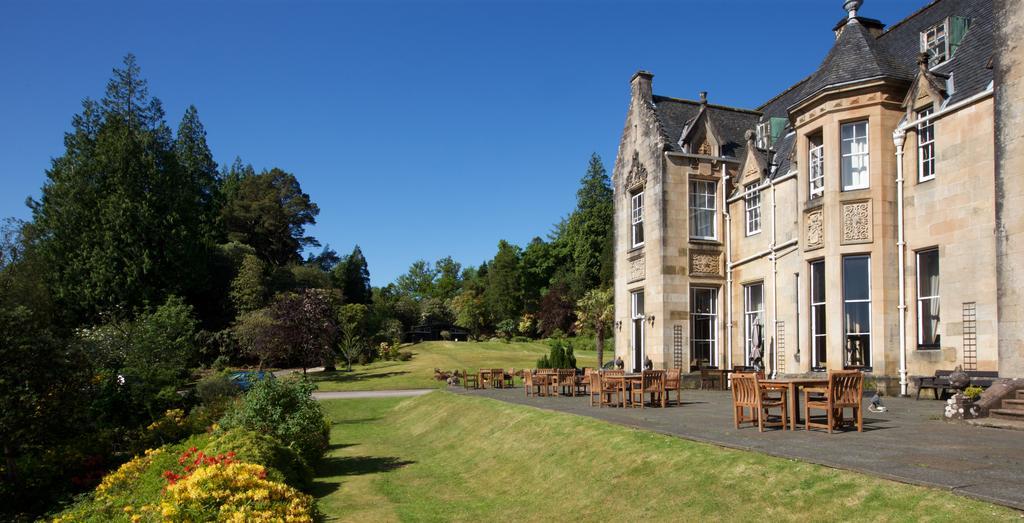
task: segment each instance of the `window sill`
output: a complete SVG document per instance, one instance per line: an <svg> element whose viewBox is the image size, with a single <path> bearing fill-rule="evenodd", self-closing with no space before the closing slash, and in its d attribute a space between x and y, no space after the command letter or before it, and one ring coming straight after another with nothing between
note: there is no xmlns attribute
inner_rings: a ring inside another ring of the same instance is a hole
<svg viewBox="0 0 1024 523"><path fill-rule="evenodd" d="M929 352L940 351L942 346L938 345L927 345L917 344L917 351Z"/></svg>
<svg viewBox="0 0 1024 523"><path fill-rule="evenodd" d="M935 180L935 176L933 175L932 177L928 178L918 178L918 184L921 184L933 181Z"/></svg>
<svg viewBox="0 0 1024 523"><path fill-rule="evenodd" d="M745 235L745 237L750 237L759 235L762 231L760 230L756 230L758 231L751 232L747 232Z"/></svg>
<svg viewBox="0 0 1024 523"><path fill-rule="evenodd" d="M716 245L721 246L722 244L721 240L706 238L692 238L692 237L688 240L692 243L711 245Z"/></svg>
<svg viewBox="0 0 1024 523"><path fill-rule="evenodd" d="M644 249L644 244L642 244L629 248L626 252L627 256L630 255L634 254L638 252L642 252Z"/></svg>

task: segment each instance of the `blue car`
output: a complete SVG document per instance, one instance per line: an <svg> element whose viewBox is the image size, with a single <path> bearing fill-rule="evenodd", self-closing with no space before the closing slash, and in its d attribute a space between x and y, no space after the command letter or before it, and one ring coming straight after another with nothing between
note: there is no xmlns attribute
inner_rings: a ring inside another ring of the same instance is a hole
<svg viewBox="0 0 1024 523"><path fill-rule="evenodd" d="M240 390L245 391L249 390L253 383L267 379L275 379L275 376L270 371L241 371L230 374L229 380L232 384L236 385Z"/></svg>

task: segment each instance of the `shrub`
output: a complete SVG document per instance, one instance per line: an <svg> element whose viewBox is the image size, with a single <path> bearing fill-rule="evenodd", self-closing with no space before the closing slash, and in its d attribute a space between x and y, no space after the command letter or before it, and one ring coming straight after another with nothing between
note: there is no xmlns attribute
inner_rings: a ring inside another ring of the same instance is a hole
<svg viewBox="0 0 1024 523"><path fill-rule="evenodd" d="M236 396L239 392L239 388L229 380L228 376L219 373L207 376L200 380L196 386L196 394L199 401L204 405L211 405L225 401Z"/></svg>
<svg viewBox="0 0 1024 523"><path fill-rule="evenodd" d="M451 332L447 330L442 330L440 333L440 337L445 341L450 341L452 338Z"/></svg>
<svg viewBox="0 0 1024 523"><path fill-rule="evenodd" d="M523 336L514 336L512 339L513 342L522 343L524 343L532 341L529 337Z"/></svg>
<svg viewBox="0 0 1024 523"><path fill-rule="evenodd" d="M365 353L360 353L357 358L357 363L360 365L368 365L373 360L371 360L369 355Z"/></svg>
<svg viewBox="0 0 1024 523"><path fill-rule="evenodd" d="M267 521L312 522L315 514L312 498L287 485L267 479L267 471L263 466L245 463L232 462L201 467L186 478L169 486L160 505L160 512L164 521Z"/></svg>
<svg viewBox="0 0 1024 523"><path fill-rule="evenodd" d="M981 387L972 385L965 388L963 392L965 397L971 400L977 400L983 392L985 390Z"/></svg>
<svg viewBox="0 0 1024 523"><path fill-rule="evenodd" d="M313 470L293 449L285 446L273 436L245 430L231 429L214 435L204 450L207 455L216 455L234 452L239 461L262 465L268 468L268 477L276 481L282 481L296 488L308 488L312 483Z"/></svg>
<svg viewBox="0 0 1024 523"><path fill-rule="evenodd" d="M408 361L412 359L412 353L409 351L400 351L399 350L397 359L400 361Z"/></svg>
<svg viewBox="0 0 1024 523"><path fill-rule="evenodd" d="M279 379L257 381L243 398L230 409L220 421L224 429L241 428L273 436L297 452L311 466L324 454L328 444L329 425L318 402L310 396L315 386L306 379L296 380Z"/></svg>

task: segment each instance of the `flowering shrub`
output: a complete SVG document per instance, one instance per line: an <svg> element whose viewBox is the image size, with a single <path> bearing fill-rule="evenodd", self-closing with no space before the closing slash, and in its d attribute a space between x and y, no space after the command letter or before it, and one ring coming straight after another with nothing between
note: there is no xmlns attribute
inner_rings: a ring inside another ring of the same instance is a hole
<svg viewBox="0 0 1024 523"><path fill-rule="evenodd" d="M184 467L179 471L165 470L162 475L167 481L169 485L173 485L179 481L187 478L198 469L205 466L228 465L236 462L234 452L228 452L225 454L207 455L202 451L193 446L182 453L178 459L178 465Z"/></svg>
<svg viewBox="0 0 1024 523"><path fill-rule="evenodd" d="M182 409L168 409L163 416L146 427L145 434L143 439L151 443L159 445L168 443L180 440L187 436L190 432L185 413Z"/></svg>
<svg viewBox="0 0 1024 523"><path fill-rule="evenodd" d="M164 521L206 521L257 522L284 521L300 523L312 523L314 514L312 498L284 484L267 480L267 470L259 465L235 462L229 462L201 466L189 475L169 485L160 505L160 511Z"/></svg>
<svg viewBox="0 0 1024 523"><path fill-rule="evenodd" d="M146 450L144 455L138 456L119 467L116 471L105 476L97 487L96 492L97 498L109 498L113 492L133 486L152 463L154 458L160 455L164 452L163 448Z"/></svg>

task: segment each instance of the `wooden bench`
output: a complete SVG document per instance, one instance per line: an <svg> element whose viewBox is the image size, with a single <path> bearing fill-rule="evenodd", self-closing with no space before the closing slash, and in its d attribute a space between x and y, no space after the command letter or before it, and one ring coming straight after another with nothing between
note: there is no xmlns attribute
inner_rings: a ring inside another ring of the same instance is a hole
<svg viewBox="0 0 1024 523"><path fill-rule="evenodd" d="M935 399L943 399L948 391L954 390L951 385L949 377L954 371L952 370L937 370L934 376L927 376L917 377L917 395L916 399L920 399L921 391L925 389L932 390L934 395ZM980 371L972 370L970 371L964 371L971 379L971 385L983 388L988 388L999 378L998 371Z"/></svg>

